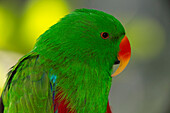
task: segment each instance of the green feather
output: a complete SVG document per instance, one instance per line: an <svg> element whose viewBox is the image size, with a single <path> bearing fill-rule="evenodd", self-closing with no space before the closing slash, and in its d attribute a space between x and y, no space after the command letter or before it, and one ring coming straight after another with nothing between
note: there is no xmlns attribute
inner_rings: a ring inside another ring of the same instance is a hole
<svg viewBox="0 0 170 113"><path fill-rule="evenodd" d="M101 11L90 9L78 9L63 18L56 24L39 37L37 41L33 50L18 61L18 62L12 69L9 74L4 90L2 94L3 103L5 108L4 113L11 112L9 113L26 112L31 113L36 112L34 113L46 112L50 113L55 112L51 108L53 104L53 92L54 90L56 95L58 91L62 91L63 98L65 98L70 102L68 106L69 106L73 109L78 113L105 113L107 107L108 97L112 81L111 74L112 67L118 55L120 41L124 37L125 33L124 28L118 20L112 16ZM110 35L108 39L102 39L100 35L102 32L106 32ZM55 75L58 77L54 83L50 78Z"/></svg>

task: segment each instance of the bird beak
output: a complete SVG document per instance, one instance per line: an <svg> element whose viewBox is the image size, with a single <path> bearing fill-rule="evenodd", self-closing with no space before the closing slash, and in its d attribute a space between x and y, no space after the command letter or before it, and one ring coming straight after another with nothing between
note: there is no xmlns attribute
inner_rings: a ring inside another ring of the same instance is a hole
<svg viewBox="0 0 170 113"><path fill-rule="evenodd" d="M127 37L125 36L121 41L120 46L119 44L120 50L118 54L118 58L117 56L118 61L116 61L116 62L120 61L120 64L116 71L110 76L112 77L117 76L119 74L124 70L128 63L130 59L131 55L131 50L130 43Z"/></svg>

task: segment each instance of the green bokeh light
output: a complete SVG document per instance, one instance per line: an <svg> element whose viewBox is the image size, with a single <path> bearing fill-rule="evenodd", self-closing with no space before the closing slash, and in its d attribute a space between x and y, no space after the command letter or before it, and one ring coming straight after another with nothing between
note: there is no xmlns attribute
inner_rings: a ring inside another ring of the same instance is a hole
<svg viewBox="0 0 170 113"><path fill-rule="evenodd" d="M8 9L1 6L0 7L0 49L8 49L12 48L11 46L11 42L10 38L12 35L14 28L14 17L13 15Z"/></svg>
<svg viewBox="0 0 170 113"><path fill-rule="evenodd" d="M23 38L22 39L23 45L25 45L25 47L31 49L35 43L36 39L47 30L48 30L48 28L59 21L59 19L63 17L65 15L69 13L67 4L66 3L64 0L44 0L40 0L36 1L29 1L31 2L27 4L28 6L25 11L21 24L21 28L19 32L21 36L19 37L25 37Z"/></svg>
<svg viewBox="0 0 170 113"><path fill-rule="evenodd" d="M133 20L133 21L126 26L127 30L127 35L130 40L132 48L132 52L136 59L137 58L139 60L147 60L153 59L160 55L162 50L165 46L165 32L163 28L158 21L152 18L146 17L140 17Z"/></svg>

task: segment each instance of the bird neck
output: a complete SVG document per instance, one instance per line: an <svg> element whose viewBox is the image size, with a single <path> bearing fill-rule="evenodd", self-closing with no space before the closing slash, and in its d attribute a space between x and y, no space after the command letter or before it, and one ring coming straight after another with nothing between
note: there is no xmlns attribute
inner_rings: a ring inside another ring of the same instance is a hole
<svg viewBox="0 0 170 113"><path fill-rule="evenodd" d="M76 63L72 64L68 64L70 65L59 69L61 73L61 75L57 76L57 85L60 90L59 92L62 92L62 98L67 100L69 102L68 106L69 106L74 110L77 112L85 113L88 112L98 112L105 113L106 111L108 99L109 91L110 91L111 83L112 80L110 76L109 71L105 70L105 68L95 67L90 67L90 66L83 63Z"/></svg>
<svg viewBox="0 0 170 113"><path fill-rule="evenodd" d="M58 103L62 102L68 104L67 107L69 106L69 108L75 110L76 112L85 113L89 112L90 113L105 113L106 111L108 101L108 97L111 85L112 78L111 77L111 67L110 63L103 63L96 61L89 60L87 61L83 60L79 60L72 58L64 56L63 57L61 53L58 57L52 57L55 55L49 54L43 54L41 59L42 64L44 64L48 71L49 69L50 71L50 67L53 67L52 72L49 73L52 75L57 75L51 80L54 80L56 84L52 86L55 86L53 90L54 92L55 90L55 100L58 101L53 103ZM57 94L61 92L62 92L60 95ZM59 96L59 101L57 98Z"/></svg>

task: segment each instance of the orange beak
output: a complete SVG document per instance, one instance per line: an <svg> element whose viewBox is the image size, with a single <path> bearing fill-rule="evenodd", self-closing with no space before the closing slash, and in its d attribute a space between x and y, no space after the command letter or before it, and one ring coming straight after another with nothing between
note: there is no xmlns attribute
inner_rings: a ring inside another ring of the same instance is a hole
<svg viewBox="0 0 170 113"><path fill-rule="evenodd" d="M130 59L131 55L131 50L130 43L127 37L125 36L122 40L119 46L120 48L120 50L118 54L118 59L120 62L120 64L116 71L110 76L112 77L117 76L119 74L124 70L128 63Z"/></svg>

